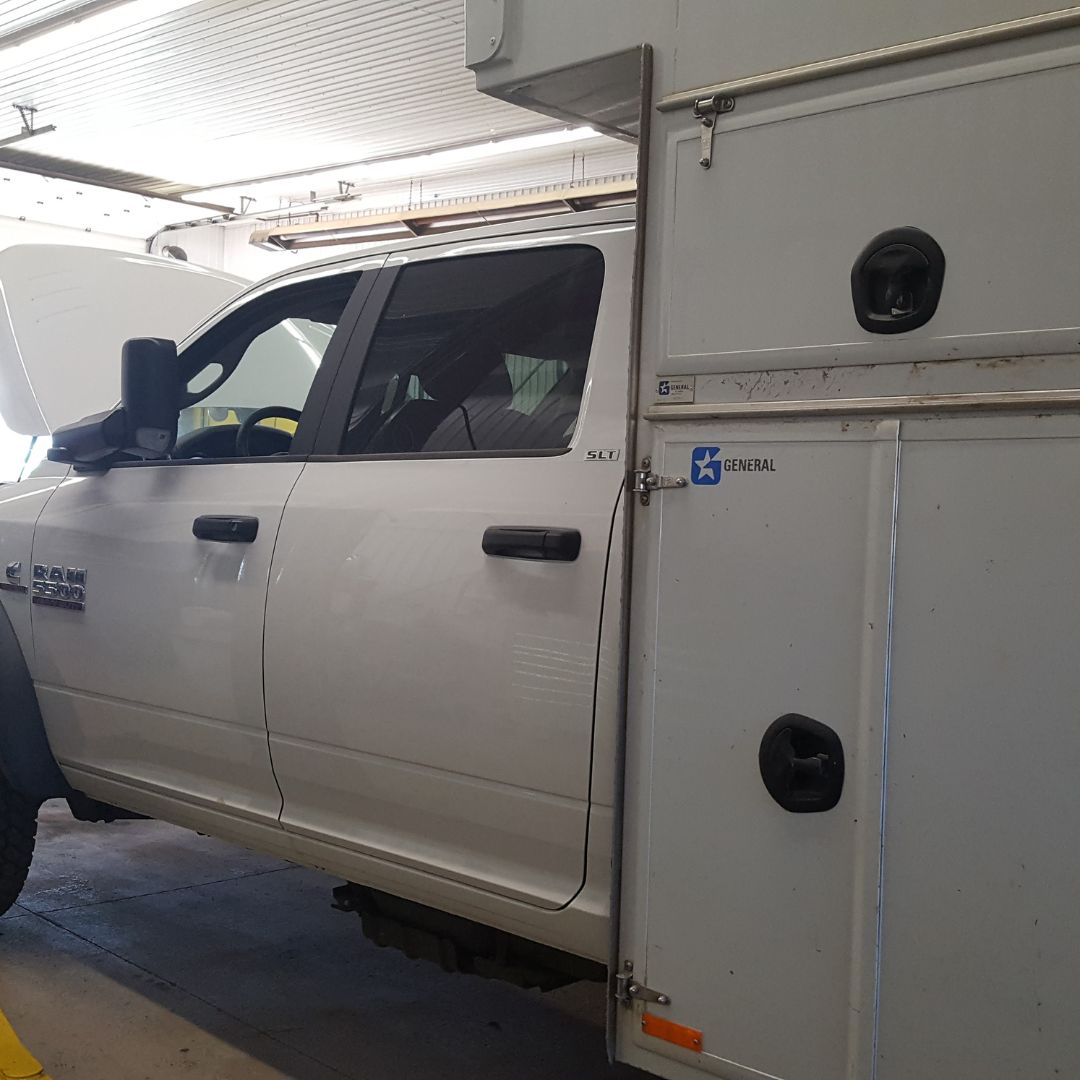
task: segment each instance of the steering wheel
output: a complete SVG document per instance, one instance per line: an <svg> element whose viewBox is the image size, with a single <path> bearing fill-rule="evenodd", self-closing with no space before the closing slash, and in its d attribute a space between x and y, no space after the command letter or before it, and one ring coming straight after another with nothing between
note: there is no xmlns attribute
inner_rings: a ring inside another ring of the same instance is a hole
<svg viewBox="0 0 1080 1080"><path fill-rule="evenodd" d="M251 440L255 427L262 421L271 417L291 420L299 422L301 414L298 410L284 406L268 406L257 410L246 417L240 425L236 435L236 451L238 457L252 457ZM278 431L274 433L291 442L291 437L285 432Z"/></svg>

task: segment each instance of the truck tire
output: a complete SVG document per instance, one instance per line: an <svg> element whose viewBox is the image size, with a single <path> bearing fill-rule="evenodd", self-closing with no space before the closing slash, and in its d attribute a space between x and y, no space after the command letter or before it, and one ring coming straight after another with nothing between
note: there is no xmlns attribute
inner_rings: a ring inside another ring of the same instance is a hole
<svg viewBox="0 0 1080 1080"><path fill-rule="evenodd" d="M35 843L39 802L15 792L0 775L0 916L14 905L25 883L32 859Z"/></svg>

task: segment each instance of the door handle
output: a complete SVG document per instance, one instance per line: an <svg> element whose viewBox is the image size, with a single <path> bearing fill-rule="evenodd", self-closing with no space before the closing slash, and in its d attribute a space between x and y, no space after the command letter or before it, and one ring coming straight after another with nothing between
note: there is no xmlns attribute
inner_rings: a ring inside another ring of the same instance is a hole
<svg viewBox="0 0 1080 1080"><path fill-rule="evenodd" d="M198 539L226 543L249 543L255 540L258 532L259 518L250 516L215 515L201 515L193 521L192 534Z"/></svg>
<svg viewBox="0 0 1080 1080"><path fill-rule="evenodd" d="M498 557L559 561L576 561L581 547L581 535L578 529L525 526L490 526L484 531L482 547L485 554Z"/></svg>
<svg viewBox="0 0 1080 1080"><path fill-rule="evenodd" d="M844 754L841 740L835 731L819 721L797 714L787 714L774 721L765 732L759 748L759 769L766 788L774 800L784 809L794 813L826 812L836 806L842 793L844 777Z"/></svg>

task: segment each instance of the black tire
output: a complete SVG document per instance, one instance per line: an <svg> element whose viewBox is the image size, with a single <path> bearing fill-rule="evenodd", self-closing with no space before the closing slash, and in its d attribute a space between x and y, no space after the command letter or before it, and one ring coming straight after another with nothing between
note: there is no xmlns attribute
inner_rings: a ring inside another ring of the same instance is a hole
<svg viewBox="0 0 1080 1080"><path fill-rule="evenodd" d="M32 860L35 844L39 803L17 793L0 776L0 916L14 905L24 886Z"/></svg>

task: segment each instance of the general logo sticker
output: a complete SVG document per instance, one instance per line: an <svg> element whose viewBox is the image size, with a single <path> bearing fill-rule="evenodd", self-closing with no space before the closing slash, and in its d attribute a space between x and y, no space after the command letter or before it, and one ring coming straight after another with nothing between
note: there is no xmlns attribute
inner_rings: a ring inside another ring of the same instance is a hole
<svg viewBox="0 0 1080 1080"><path fill-rule="evenodd" d="M656 402L662 404L693 403L695 398L695 376L675 377L658 379L656 386Z"/></svg>
<svg viewBox="0 0 1080 1080"><path fill-rule="evenodd" d="M695 485L719 485L723 472L723 464L720 448L715 446L699 446L693 449L691 460L691 482Z"/></svg>
<svg viewBox="0 0 1080 1080"><path fill-rule="evenodd" d="M714 446L699 446L692 449L690 483L701 486L717 486L725 474L752 473L775 473L777 469L773 458L724 457L721 448Z"/></svg>

